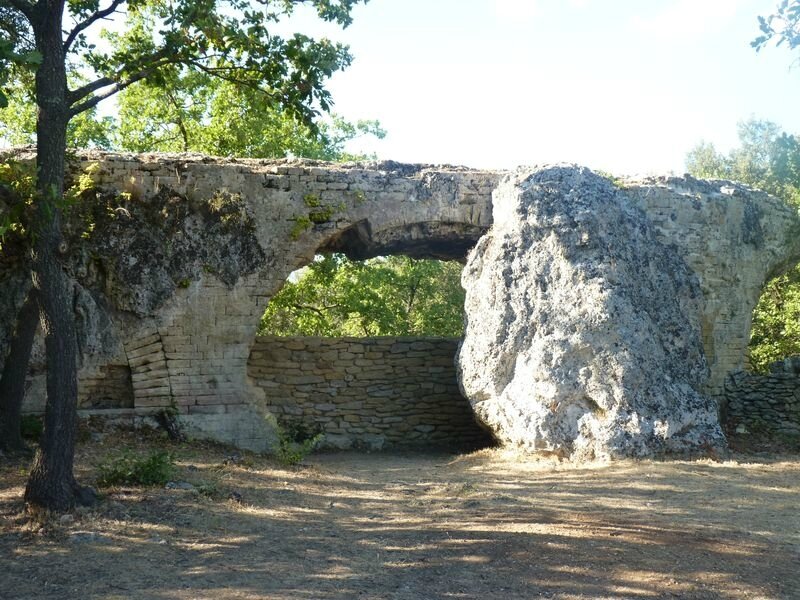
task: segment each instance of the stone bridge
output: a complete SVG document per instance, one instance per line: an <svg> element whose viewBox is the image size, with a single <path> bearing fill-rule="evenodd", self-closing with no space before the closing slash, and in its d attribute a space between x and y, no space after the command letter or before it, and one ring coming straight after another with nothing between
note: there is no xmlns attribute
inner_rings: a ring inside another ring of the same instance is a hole
<svg viewBox="0 0 800 600"><path fill-rule="evenodd" d="M248 362L263 309L291 272L309 263L317 253L337 251L358 259L388 254L461 260L492 223L492 193L505 174L457 167L387 163L330 164L306 161L226 160L190 155L144 155L87 153L78 155L74 167L90 174L99 190L114 190L122 205L108 210L131 241L137 237L137 206L148 206L152 214L175 215L175 204L186 203L177 237L203 239L202 220L192 220L198 203L230 200L255 241L246 266L223 277L219 268L201 264L179 276L148 271L124 302L107 292L119 278L151 260L147 253L175 262L164 248L125 246L100 269L104 278L95 277L95 286L78 284L76 305L103 313L104 318L83 318L90 325L80 371L82 407L92 407L92 396L132 381L132 407L141 414L174 404L191 427L217 438L257 450L265 449L272 438L264 395L248 374ZM631 203L645 211L663 241L675 246L698 278L703 295L702 339L711 374L705 393L718 397L727 373L744 365L752 311L765 281L800 258L799 223L794 211L777 199L725 182L705 182L683 177L615 181ZM29 397L29 406L35 406L43 391L43 377L36 376ZM160 289L158 301L138 305L151 283ZM216 261L225 265L225 247Z"/></svg>

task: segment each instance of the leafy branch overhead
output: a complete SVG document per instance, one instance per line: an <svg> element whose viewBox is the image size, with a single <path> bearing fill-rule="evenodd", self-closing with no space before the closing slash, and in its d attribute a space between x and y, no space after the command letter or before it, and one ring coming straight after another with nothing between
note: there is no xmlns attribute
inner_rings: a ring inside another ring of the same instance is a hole
<svg viewBox="0 0 800 600"><path fill-rule="evenodd" d="M159 86L164 83L168 68L179 68L208 75L259 92L267 103L286 111L313 127L313 120L320 110L329 111L332 98L323 85L332 74L350 64L351 56L346 46L323 38L318 40L297 32L284 38L271 32L272 26L291 14L300 3L314 6L320 18L345 27L350 24L352 7L363 0L262 0L254 4L248 0L209 1L113 0L101 7L99 0L70 0L67 4L74 25L65 34L63 48L68 60L83 64L92 72L87 80L69 90L66 96L71 116L90 109L101 101L142 80ZM10 66L23 70L35 70L38 56L33 50L33 37L23 15L35 18L36 7L25 0L5 0L0 7L0 18L3 24L0 34L0 86L7 91ZM121 32L105 33L105 43L97 45L86 35L92 27L122 13L124 9L133 25Z"/></svg>
<svg viewBox="0 0 800 600"><path fill-rule="evenodd" d="M758 16L761 33L751 44L756 50L760 50L772 40L776 40L776 45L786 44L792 50L800 46L800 0L782 0L778 6L775 13L766 17Z"/></svg>
<svg viewBox="0 0 800 600"><path fill-rule="evenodd" d="M341 254L317 256L310 265L290 279L270 301L261 322L260 333L268 335L342 336L419 335L460 337L463 333L463 319L464 291L460 284L461 264L431 260L416 260L403 256L381 257L362 262L351 261Z"/></svg>

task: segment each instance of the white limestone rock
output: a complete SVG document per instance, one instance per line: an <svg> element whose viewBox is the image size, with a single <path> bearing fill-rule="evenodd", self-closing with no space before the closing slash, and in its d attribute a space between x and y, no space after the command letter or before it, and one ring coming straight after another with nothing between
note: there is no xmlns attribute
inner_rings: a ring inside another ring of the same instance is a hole
<svg viewBox="0 0 800 600"><path fill-rule="evenodd" d="M520 170L506 178L493 194L494 225L471 252L461 281L466 290L466 333L458 355L460 385L480 420L491 429L500 442L529 451L548 452L575 458L638 457L664 453L719 450L725 447L715 402L698 392L709 376L700 336L702 300L698 282L675 248L659 241L645 213L633 206L611 182L580 166L556 166L533 170Z"/></svg>

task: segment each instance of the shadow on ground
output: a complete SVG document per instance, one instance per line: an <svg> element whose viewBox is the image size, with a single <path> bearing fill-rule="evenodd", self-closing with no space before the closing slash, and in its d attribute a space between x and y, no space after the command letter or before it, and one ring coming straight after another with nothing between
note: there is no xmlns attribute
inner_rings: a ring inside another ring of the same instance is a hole
<svg viewBox="0 0 800 600"><path fill-rule="evenodd" d="M75 522L54 521L39 532L22 514L20 466L4 466L0 491L0 567L3 573L0 598L72 598L281 598L294 599L577 598L800 598L800 517L797 510L800 462L796 455L750 463L747 456L726 463L698 462L626 462L578 467L547 461L519 462L496 450L460 457L442 454L335 454L314 456L301 468L282 468L264 458L252 457L246 464L222 465L226 450L184 448L178 453L184 479L208 484L210 498L195 491L127 488L110 490L105 502L93 511L75 515ZM226 499L232 490L241 495L243 503ZM85 464L97 449L83 450Z"/></svg>

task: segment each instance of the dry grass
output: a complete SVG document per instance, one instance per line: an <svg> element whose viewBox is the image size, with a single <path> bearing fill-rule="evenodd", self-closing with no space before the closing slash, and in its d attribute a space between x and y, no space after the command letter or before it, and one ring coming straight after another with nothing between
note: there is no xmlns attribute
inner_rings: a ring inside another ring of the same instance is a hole
<svg viewBox="0 0 800 600"><path fill-rule="evenodd" d="M333 454L312 456L305 467L285 468L268 459L249 455L226 461L231 449L203 444L173 447L180 468L176 477L202 487L201 492L158 488L117 488L105 490L106 498L98 507L40 525L27 519L20 501L26 465L5 463L0 471L0 598L79 599L277 598L306 599L562 598L567 599L626 598L800 598L799 455L739 455L730 461L623 462L577 466L549 460L521 460L496 450L461 456L438 454ZM91 482L97 464L118 447L150 449L167 443L149 436L115 434L79 447L79 476ZM241 495L242 503L228 498L232 491Z"/></svg>

